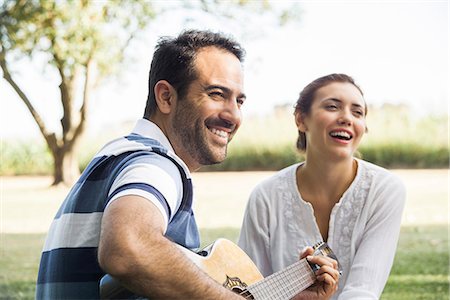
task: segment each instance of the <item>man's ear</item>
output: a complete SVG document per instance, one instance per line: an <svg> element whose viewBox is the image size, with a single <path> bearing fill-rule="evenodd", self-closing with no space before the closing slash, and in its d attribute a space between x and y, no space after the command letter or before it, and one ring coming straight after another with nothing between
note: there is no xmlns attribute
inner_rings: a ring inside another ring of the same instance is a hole
<svg viewBox="0 0 450 300"><path fill-rule="evenodd" d="M307 126L306 126L304 118L305 116L301 111L297 110L295 113L295 120L297 127L300 132L306 132L307 130Z"/></svg>
<svg viewBox="0 0 450 300"><path fill-rule="evenodd" d="M156 103L159 110L164 114L169 114L173 108L177 98L177 94L176 91L170 83L165 80L161 80L156 83L154 88Z"/></svg>

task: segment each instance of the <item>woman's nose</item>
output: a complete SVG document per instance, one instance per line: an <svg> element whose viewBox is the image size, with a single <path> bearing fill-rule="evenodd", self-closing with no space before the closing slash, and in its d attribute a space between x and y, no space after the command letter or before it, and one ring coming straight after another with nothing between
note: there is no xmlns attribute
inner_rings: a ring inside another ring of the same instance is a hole
<svg viewBox="0 0 450 300"><path fill-rule="evenodd" d="M338 123L341 125L351 126L350 125L352 124L351 113L347 112L344 111L339 117L338 119Z"/></svg>

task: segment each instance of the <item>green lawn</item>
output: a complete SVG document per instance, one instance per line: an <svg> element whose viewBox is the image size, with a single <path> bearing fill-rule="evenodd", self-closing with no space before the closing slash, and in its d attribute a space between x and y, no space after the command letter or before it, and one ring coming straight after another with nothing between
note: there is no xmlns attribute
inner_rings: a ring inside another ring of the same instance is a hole
<svg viewBox="0 0 450 300"><path fill-rule="evenodd" d="M37 271L41 252L45 238L45 234L2 234L0 240L1 244L0 267L0 299L34 299L35 286L37 275Z"/></svg>
<svg viewBox="0 0 450 300"><path fill-rule="evenodd" d="M382 299L396 299L400 300L413 299L449 299L449 244L448 229L447 225L431 225L420 227L407 227L402 229L399 245L391 274L389 278L388 283L384 291Z"/></svg>
<svg viewBox="0 0 450 300"><path fill-rule="evenodd" d="M404 181L407 191L407 199L402 224L402 228L399 246L390 278L381 299L449 299L449 258L448 235L448 170L391 170ZM49 188L51 177L1 177L0 220L0 299L33 299L39 259L46 232L58 208L68 189L63 187ZM241 223L247 199L252 187L274 172L225 172L211 173L201 172L192 174L195 181L196 195L195 211L202 237L202 245L206 246L219 237L224 237L236 242L239 227ZM224 186L229 188L223 191Z"/></svg>
<svg viewBox="0 0 450 300"><path fill-rule="evenodd" d="M449 291L448 269L449 265L448 230L447 225L433 225L429 226L414 227L410 226L402 228L399 246L390 278L381 299L399 299L449 299ZM2 234L1 238L0 275L0 299L33 299L40 252L45 238L45 234ZM202 245L207 245L219 237L224 237L236 242L238 232L238 228L217 228L215 229L201 229Z"/></svg>

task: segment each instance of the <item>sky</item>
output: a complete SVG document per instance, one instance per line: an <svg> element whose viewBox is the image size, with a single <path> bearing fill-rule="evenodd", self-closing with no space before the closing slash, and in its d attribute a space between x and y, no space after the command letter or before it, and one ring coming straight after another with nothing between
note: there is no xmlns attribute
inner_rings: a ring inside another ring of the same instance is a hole
<svg viewBox="0 0 450 300"><path fill-rule="evenodd" d="M367 103L378 107L384 103L405 104L411 107L411 113L418 115L449 113L449 1L371 1L297 1L302 10L300 21L291 23L283 27L274 26L273 23L257 20L244 20L237 23L230 22L225 24L222 20L191 12L189 21L184 21L186 12L175 10L149 27L126 53L136 60L125 66L122 73L108 81L95 92L90 110L89 122L91 130L101 130L115 123L135 120L142 116L147 94L148 70L153 50L158 37L164 35L175 35L187 27L220 31L233 35L246 48L247 56L244 65L247 100L243 109L244 116L269 114L275 105L294 104L301 89L312 80L329 73L344 73L353 76L364 92ZM15 65L17 80L37 106L50 128L56 128L61 110L58 104L57 79L44 73L39 63L22 60ZM41 137L27 108L4 79L0 79L0 136L5 139L17 137L24 138ZM280 5L292 4L292 2L279 1Z"/></svg>

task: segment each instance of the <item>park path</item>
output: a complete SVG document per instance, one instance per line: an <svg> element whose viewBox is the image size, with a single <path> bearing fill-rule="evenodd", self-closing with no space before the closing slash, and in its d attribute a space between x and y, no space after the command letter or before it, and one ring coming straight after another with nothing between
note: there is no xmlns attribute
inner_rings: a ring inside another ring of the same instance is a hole
<svg viewBox="0 0 450 300"><path fill-rule="evenodd" d="M49 187L51 183L51 178L47 176L37 177L15 176L13 177L0 177L0 233L42 233L46 232L61 202L69 190L67 187ZM195 210L199 227L207 228L224 227L240 227L247 200L251 190L257 183L273 174L275 172L198 172L193 174L194 187L196 196ZM431 170L391 170L404 181L407 191L407 200L402 225L439 224L447 224L449 208L449 169Z"/></svg>

